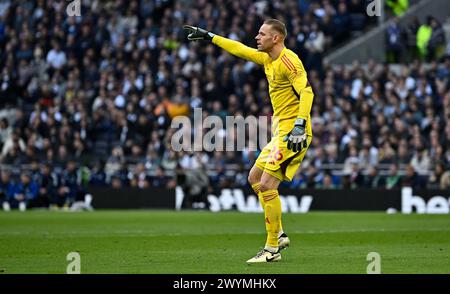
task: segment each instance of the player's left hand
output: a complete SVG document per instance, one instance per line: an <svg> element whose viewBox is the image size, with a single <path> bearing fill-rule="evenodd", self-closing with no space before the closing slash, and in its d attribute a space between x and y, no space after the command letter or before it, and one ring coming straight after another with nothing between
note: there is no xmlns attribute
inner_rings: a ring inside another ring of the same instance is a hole
<svg viewBox="0 0 450 294"><path fill-rule="evenodd" d="M300 151L304 148L308 147L307 146L307 137L305 129L306 124L306 120L301 118L297 118L294 125L294 128L284 137L283 141L286 142L287 140L287 148L290 149L295 152Z"/></svg>

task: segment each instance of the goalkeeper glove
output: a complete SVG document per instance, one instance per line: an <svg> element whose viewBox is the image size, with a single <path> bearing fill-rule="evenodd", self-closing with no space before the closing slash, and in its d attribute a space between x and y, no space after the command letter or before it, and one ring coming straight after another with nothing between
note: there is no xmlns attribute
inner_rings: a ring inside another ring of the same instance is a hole
<svg viewBox="0 0 450 294"><path fill-rule="evenodd" d="M307 136L305 131L306 121L306 120L301 118L297 118L295 122L294 127L284 138L283 140L284 142L288 141L287 146L288 149L292 149L294 152L301 151L302 149L307 147Z"/></svg>
<svg viewBox="0 0 450 294"><path fill-rule="evenodd" d="M188 25L184 25L183 28L188 34L187 38L188 38L189 41L193 41L202 40L212 41L212 39L215 34L212 33L205 30L201 28Z"/></svg>

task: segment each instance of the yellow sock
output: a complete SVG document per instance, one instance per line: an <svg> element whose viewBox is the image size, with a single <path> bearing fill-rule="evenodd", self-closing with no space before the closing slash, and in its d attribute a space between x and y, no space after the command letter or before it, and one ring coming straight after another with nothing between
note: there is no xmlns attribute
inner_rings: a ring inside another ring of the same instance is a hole
<svg viewBox="0 0 450 294"><path fill-rule="evenodd" d="M267 236L266 246L272 247L274 248L278 248L278 236L281 226L281 213L282 215L281 206L281 202L279 197L278 190L269 190L260 193L264 201L265 205L265 210L264 208Z"/></svg>
<svg viewBox="0 0 450 294"><path fill-rule="evenodd" d="M258 197L263 209L265 209L265 206L264 201L261 195L260 188L260 184L259 182L250 186L252 187L252 188Z"/></svg>
<svg viewBox="0 0 450 294"><path fill-rule="evenodd" d="M258 197L260 202L263 209L264 211L265 209L265 203L262 195L260 191L260 182L257 183L250 186L252 187L252 188ZM279 227L279 232L283 232L282 222L280 218Z"/></svg>

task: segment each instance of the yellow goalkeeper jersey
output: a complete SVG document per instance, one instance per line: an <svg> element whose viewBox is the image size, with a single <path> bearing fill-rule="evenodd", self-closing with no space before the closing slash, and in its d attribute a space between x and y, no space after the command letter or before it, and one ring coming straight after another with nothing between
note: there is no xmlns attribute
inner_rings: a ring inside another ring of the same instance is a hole
<svg viewBox="0 0 450 294"><path fill-rule="evenodd" d="M248 60L260 65L263 65L269 86L269 93L273 109L273 116L277 118L281 124L285 119L290 121L298 117L306 120L306 131L307 135L312 136L310 114L314 95L307 78L307 74L301 61L297 55L292 51L286 48L283 49L277 59L273 60L267 53L258 51L257 49L251 48L239 42L215 35L212 42L235 56Z"/></svg>

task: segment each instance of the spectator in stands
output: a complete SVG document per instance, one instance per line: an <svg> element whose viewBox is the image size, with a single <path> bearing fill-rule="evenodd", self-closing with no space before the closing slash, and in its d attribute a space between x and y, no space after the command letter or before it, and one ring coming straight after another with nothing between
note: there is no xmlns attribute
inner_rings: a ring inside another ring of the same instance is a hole
<svg viewBox="0 0 450 294"><path fill-rule="evenodd" d="M419 58L417 43L417 37L418 31L420 27L420 22L417 16L414 16L409 24L406 28L407 43L408 61L409 62Z"/></svg>
<svg viewBox="0 0 450 294"><path fill-rule="evenodd" d="M135 167L135 169L132 175L130 182L131 187L133 187L143 189L150 187L150 179L148 174L147 173L144 163L138 163Z"/></svg>
<svg viewBox="0 0 450 294"><path fill-rule="evenodd" d="M124 187L120 178L116 176L112 176L111 179L111 187L114 189L120 189Z"/></svg>
<svg viewBox="0 0 450 294"><path fill-rule="evenodd" d="M345 190L353 189L352 188L351 182L350 179L350 175L348 174L346 174L342 176L342 183L341 188Z"/></svg>
<svg viewBox="0 0 450 294"><path fill-rule="evenodd" d="M67 63L67 60L65 52L61 50L60 40L54 39L52 42L52 50L49 51L46 59L48 64L54 69L58 70L63 68L62 67Z"/></svg>
<svg viewBox="0 0 450 294"><path fill-rule="evenodd" d="M368 172L364 179L363 187L366 188L381 189L385 187L386 185L385 179L381 176L379 175L378 170L376 166L371 166L368 168Z"/></svg>
<svg viewBox="0 0 450 294"><path fill-rule="evenodd" d="M172 150L166 150L164 154L162 159L161 166L164 170L167 170L174 171L176 167L177 163L177 157L176 153Z"/></svg>
<svg viewBox="0 0 450 294"><path fill-rule="evenodd" d="M63 171L58 180L57 196L54 202L56 208L61 208L68 209L73 202L79 198L80 198L80 194L84 192L81 186L81 178L78 172L77 164L74 160L69 160L66 165L66 167Z"/></svg>
<svg viewBox="0 0 450 294"><path fill-rule="evenodd" d="M359 188L363 186L364 182L364 177L362 174L358 163L353 163L351 167L351 172L350 170L349 177L350 187L353 189Z"/></svg>
<svg viewBox="0 0 450 294"><path fill-rule="evenodd" d="M325 147L326 154L325 157L324 164L335 164L340 163L338 151L336 144L330 144Z"/></svg>
<svg viewBox="0 0 450 294"><path fill-rule="evenodd" d="M59 145L57 148L57 153L53 161L55 166L60 169L64 169L67 165L68 163L68 159L70 156L68 149L66 145Z"/></svg>
<svg viewBox="0 0 450 294"><path fill-rule="evenodd" d="M424 178L417 173L412 165L411 164L406 167L406 173L401 182L402 187L411 187L415 189L425 188L425 183Z"/></svg>
<svg viewBox="0 0 450 294"><path fill-rule="evenodd" d="M358 161L359 165L362 167L372 166L377 164L378 162L378 149L374 146L373 145L369 137L367 137L363 139L362 148L359 152Z"/></svg>
<svg viewBox="0 0 450 294"><path fill-rule="evenodd" d="M319 189L336 189L337 187L334 182L332 176L328 173L326 173L323 178L323 180L321 184L316 187Z"/></svg>
<svg viewBox="0 0 450 294"><path fill-rule="evenodd" d="M108 159L106 163L106 169L110 171L112 173L114 173L119 170L126 161L123 150L120 146L115 146L112 150L111 154Z"/></svg>
<svg viewBox="0 0 450 294"><path fill-rule="evenodd" d="M402 179L399 173L398 169L398 165L394 163L395 164L391 164L389 170L389 174L387 178L386 179L386 189L398 189L400 188Z"/></svg>
<svg viewBox="0 0 450 294"><path fill-rule="evenodd" d="M185 208L194 208L192 203L198 202L203 203L205 209L209 207L209 202L207 199L207 194L209 183L209 178L204 169L200 167L191 169L181 169L179 166L176 170L176 180L177 184L181 187L184 193L184 197L182 207ZM225 180L227 178L221 178Z"/></svg>
<svg viewBox="0 0 450 294"><path fill-rule="evenodd" d="M6 157L8 153L10 153L11 150L15 150L17 155L20 152L24 152L26 148L26 145L24 141L21 137L19 132L17 131L13 131L12 135L7 138L3 145L2 154L0 154L4 157Z"/></svg>
<svg viewBox="0 0 450 294"><path fill-rule="evenodd" d="M56 180L57 176L52 172L52 167L49 162L42 163L41 170L37 182L39 186L39 190L37 202L38 202L39 206L45 207L49 207L54 200L56 196L56 186L57 182Z"/></svg>
<svg viewBox="0 0 450 294"><path fill-rule="evenodd" d="M107 185L107 176L105 171L104 170L104 163L100 160L96 162L95 162L93 167L90 173L89 184L89 185L103 187Z"/></svg>
<svg viewBox="0 0 450 294"><path fill-rule="evenodd" d="M305 43L305 47L308 52L306 63L306 68L312 70L316 70L320 72L322 71L322 55L324 51L325 43L325 37L323 32L319 28L318 24L315 21L311 26L311 30Z"/></svg>
<svg viewBox="0 0 450 294"><path fill-rule="evenodd" d="M19 208L20 211L25 211L28 207L32 207L38 195L38 186L31 178L30 174L26 172L22 172L20 175L20 182L15 185L12 196L9 202L12 208Z"/></svg>
<svg viewBox="0 0 450 294"><path fill-rule="evenodd" d="M12 129L7 119L6 118L2 118L0 121L0 150L2 150L5 143L10 137L12 133Z"/></svg>
<svg viewBox="0 0 450 294"><path fill-rule="evenodd" d="M349 152L348 156L345 160L344 164L343 173L347 174L351 174L353 171L353 166L355 165L359 165L359 159L357 151L357 149L355 146L351 146L348 148Z"/></svg>
<svg viewBox="0 0 450 294"><path fill-rule="evenodd" d="M427 186L428 189L444 189L443 181L446 177L445 173L449 172L445 170L445 166L443 162L440 162L436 164L434 169L430 175L428 179Z"/></svg>
<svg viewBox="0 0 450 294"><path fill-rule="evenodd" d="M437 60L443 56L444 56L445 52L445 44L446 46L445 34L444 30L441 24L437 19L433 18L431 22L431 28L432 30L430 38L427 46L428 58L426 58L430 61Z"/></svg>
<svg viewBox="0 0 450 294"><path fill-rule="evenodd" d="M39 182L40 172L41 174L40 166L38 160L33 158L31 161L29 168L29 174L31 178L31 180L37 183Z"/></svg>
<svg viewBox="0 0 450 294"><path fill-rule="evenodd" d="M411 157L409 153L408 146L406 140L401 140L398 146L397 161L399 164L403 164L405 165L411 162Z"/></svg>
<svg viewBox="0 0 450 294"><path fill-rule="evenodd" d="M315 188L321 185L323 180L323 172L318 170L314 165L309 165L306 172L306 177L307 175L306 182L306 188Z"/></svg>
<svg viewBox="0 0 450 294"><path fill-rule="evenodd" d="M450 171L448 170L447 169L441 177L440 184L440 189L448 191L450 188Z"/></svg>
<svg viewBox="0 0 450 294"><path fill-rule="evenodd" d="M422 175L427 174L427 173L430 169L431 165L431 159L429 155L429 151L422 146L414 153L410 163L412 165L413 169L417 171Z"/></svg>
<svg viewBox="0 0 450 294"><path fill-rule="evenodd" d="M395 16L399 17L401 16L408 10L409 6L409 0L386 0L386 4L392 11Z"/></svg>
<svg viewBox="0 0 450 294"><path fill-rule="evenodd" d="M394 17L390 22L387 28L386 33L386 42L387 54L386 58L388 62L393 63L397 63L405 61L403 57L405 56L405 48L404 46L406 42L405 37L405 33L399 23L399 19Z"/></svg>
<svg viewBox="0 0 450 294"><path fill-rule="evenodd" d="M15 186L11 178L11 175L10 171L5 170L1 170L0 175L1 173L0 184L0 201L2 204L3 210L8 211L9 211L11 206L10 205L9 201L12 200L13 195L14 191L14 186Z"/></svg>
<svg viewBox="0 0 450 294"><path fill-rule="evenodd" d="M428 46L432 33L432 29L431 25L433 21L433 17L429 16L428 15L426 23L421 25L418 30L416 40L417 38L417 47L419 55L421 59L421 60L425 60L429 54L428 50Z"/></svg>
<svg viewBox="0 0 450 294"><path fill-rule="evenodd" d="M341 43L341 42L349 37L350 33L348 29L350 26L350 17L347 11L347 5L343 1L339 2L337 12L333 20L334 32L334 36L333 40L334 44L336 44Z"/></svg>
<svg viewBox="0 0 450 294"><path fill-rule="evenodd" d="M126 163L122 163L120 169L117 171L113 173L113 177L120 180L121 184L120 186L123 187L129 187L130 185L130 179L132 176L129 171Z"/></svg>
<svg viewBox="0 0 450 294"><path fill-rule="evenodd" d="M223 165L219 165L215 167L214 168L214 174L210 176L210 183L213 190L217 190L221 188L222 188L221 185L226 182L225 166ZM181 167L182 166L177 166L177 169L180 169Z"/></svg>
<svg viewBox="0 0 450 294"><path fill-rule="evenodd" d="M152 176L150 176L150 187L161 188L162 188L166 187L169 180L161 166L158 166L155 171L155 174Z"/></svg>
<svg viewBox="0 0 450 294"><path fill-rule="evenodd" d="M386 141L383 145L383 147L381 151L380 152L379 163L382 164L392 164L396 162L395 153L395 151L389 142Z"/></svg>

